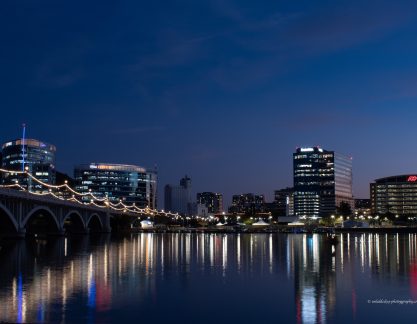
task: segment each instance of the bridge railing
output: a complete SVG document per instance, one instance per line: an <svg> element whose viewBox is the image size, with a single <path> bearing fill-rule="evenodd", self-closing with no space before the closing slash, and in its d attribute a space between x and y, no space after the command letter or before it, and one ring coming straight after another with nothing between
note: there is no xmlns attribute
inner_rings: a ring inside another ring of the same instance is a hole
<svg viewBox="0 0 417 324"><path fill-rule="evenodd" d="M125 213L138 216L145 215L153 216L157 215L175 218L179 217L178 213L173 213L155 209L145 208L140 208L134 204L130 205L125 204L122 200L114 204L108 197L98 197L91 192L79 192L69 186L66 180L64 184L58 185L54 185L46 183L37 178L27 170L23 171L8 170L0 168L0 174L2 175L19 175L30 179L39 185L44 189L34 191L29 189L22 185L17 181L13 184L4 184L0 185L0 188L9 192L22 192L26 194L25 199L30 195L39 199L48 197L63 202L77 204L86 207L90 207L97 208L101 210L105 209L114 212L121 213Z"/></svg>

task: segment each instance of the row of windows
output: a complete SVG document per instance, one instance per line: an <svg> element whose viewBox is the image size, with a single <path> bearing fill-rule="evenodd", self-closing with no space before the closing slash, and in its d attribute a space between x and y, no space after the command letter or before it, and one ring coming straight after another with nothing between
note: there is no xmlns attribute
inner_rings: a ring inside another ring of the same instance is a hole
<svg viewBox="0 0 417 324"><path fill-rule="evenodd" d="M313 181L307 182L302 182L298 181L295 185L296 187L307 186L320 186L327 187L332 186L334 185L334 181L325 181L317 182Z"/></svg>
<svg viewBox="0 0 417 324"><path fill-rule="evenodd" d="M382 185L376 186L374 187L378 190L379 189L388 189L386 188L393 189L398 189L398 190L410 188L417 188L417 183L412 183L414 184L403 184L383 186Z"/></svg>

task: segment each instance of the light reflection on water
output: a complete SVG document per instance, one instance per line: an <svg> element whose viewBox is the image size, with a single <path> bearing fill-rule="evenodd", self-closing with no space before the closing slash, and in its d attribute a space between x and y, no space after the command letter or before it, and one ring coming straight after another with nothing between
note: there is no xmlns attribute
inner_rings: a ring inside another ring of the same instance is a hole
<svg viewBox="0 0 417 324"><path fill-rule="evenodd" d="M391 319L411 319L417 310L417 305L369 305L367 300L382 299L417 300L417 234L342 234L338 246L331 245L322 235L292 234L156 234L147 233L114 239L109 236L65 238L45 241L7 241L0 251L0 321L21 322L72 322L78 320L85 322L113 322L120 319L157 323L166 321L198 323L221 322L268 322L272 321L292 323L361 322L372 316L385 322Z"/></svg>

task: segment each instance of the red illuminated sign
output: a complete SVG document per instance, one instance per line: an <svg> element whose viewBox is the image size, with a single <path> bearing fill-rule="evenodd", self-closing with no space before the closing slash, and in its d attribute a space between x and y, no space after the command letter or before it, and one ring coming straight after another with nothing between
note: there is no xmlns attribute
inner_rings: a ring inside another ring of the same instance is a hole
<svg viewBox="0 0 417 324"><path fill-rule="evenodd" d="M409 176L407 180L409 182L416 182L417 180L417 176Z"/></svg>

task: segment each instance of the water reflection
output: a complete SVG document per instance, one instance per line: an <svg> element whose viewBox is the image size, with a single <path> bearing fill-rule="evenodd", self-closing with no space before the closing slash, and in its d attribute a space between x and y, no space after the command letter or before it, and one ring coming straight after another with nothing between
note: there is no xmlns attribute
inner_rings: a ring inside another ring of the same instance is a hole
<svg viewBox="0 0 417 324"><path fill-rule="evenodd" d="M96 238L81 237L50 240L4 242L0 251L0 321L23 322L46 322L83 320L90 322L106 322L122 316L149 316L142 313L143 308L174 307L178 310L197 311L204 300L218 305L232 305L239 308L239 313L221 314L221 307L217 310L222 317L216 321L240 318L249 322L253 307L262 307L263 311L257 318L298 323L322 323L335 320L358 321L371 314L379 317L377 310L366 304L366 300L380 297L412 299L417 300L417 234L342 234L338 245L332 245L321 235L247 234L234 235L218 234L153 234L149 233L116 239L106 235ZM151 314L154 319L180 319L181 312ZM407 312L401 311L399 316L407 316ZM215 307L210 314L216 314ZM208 297L217 291L216 296Z"/></svg>

